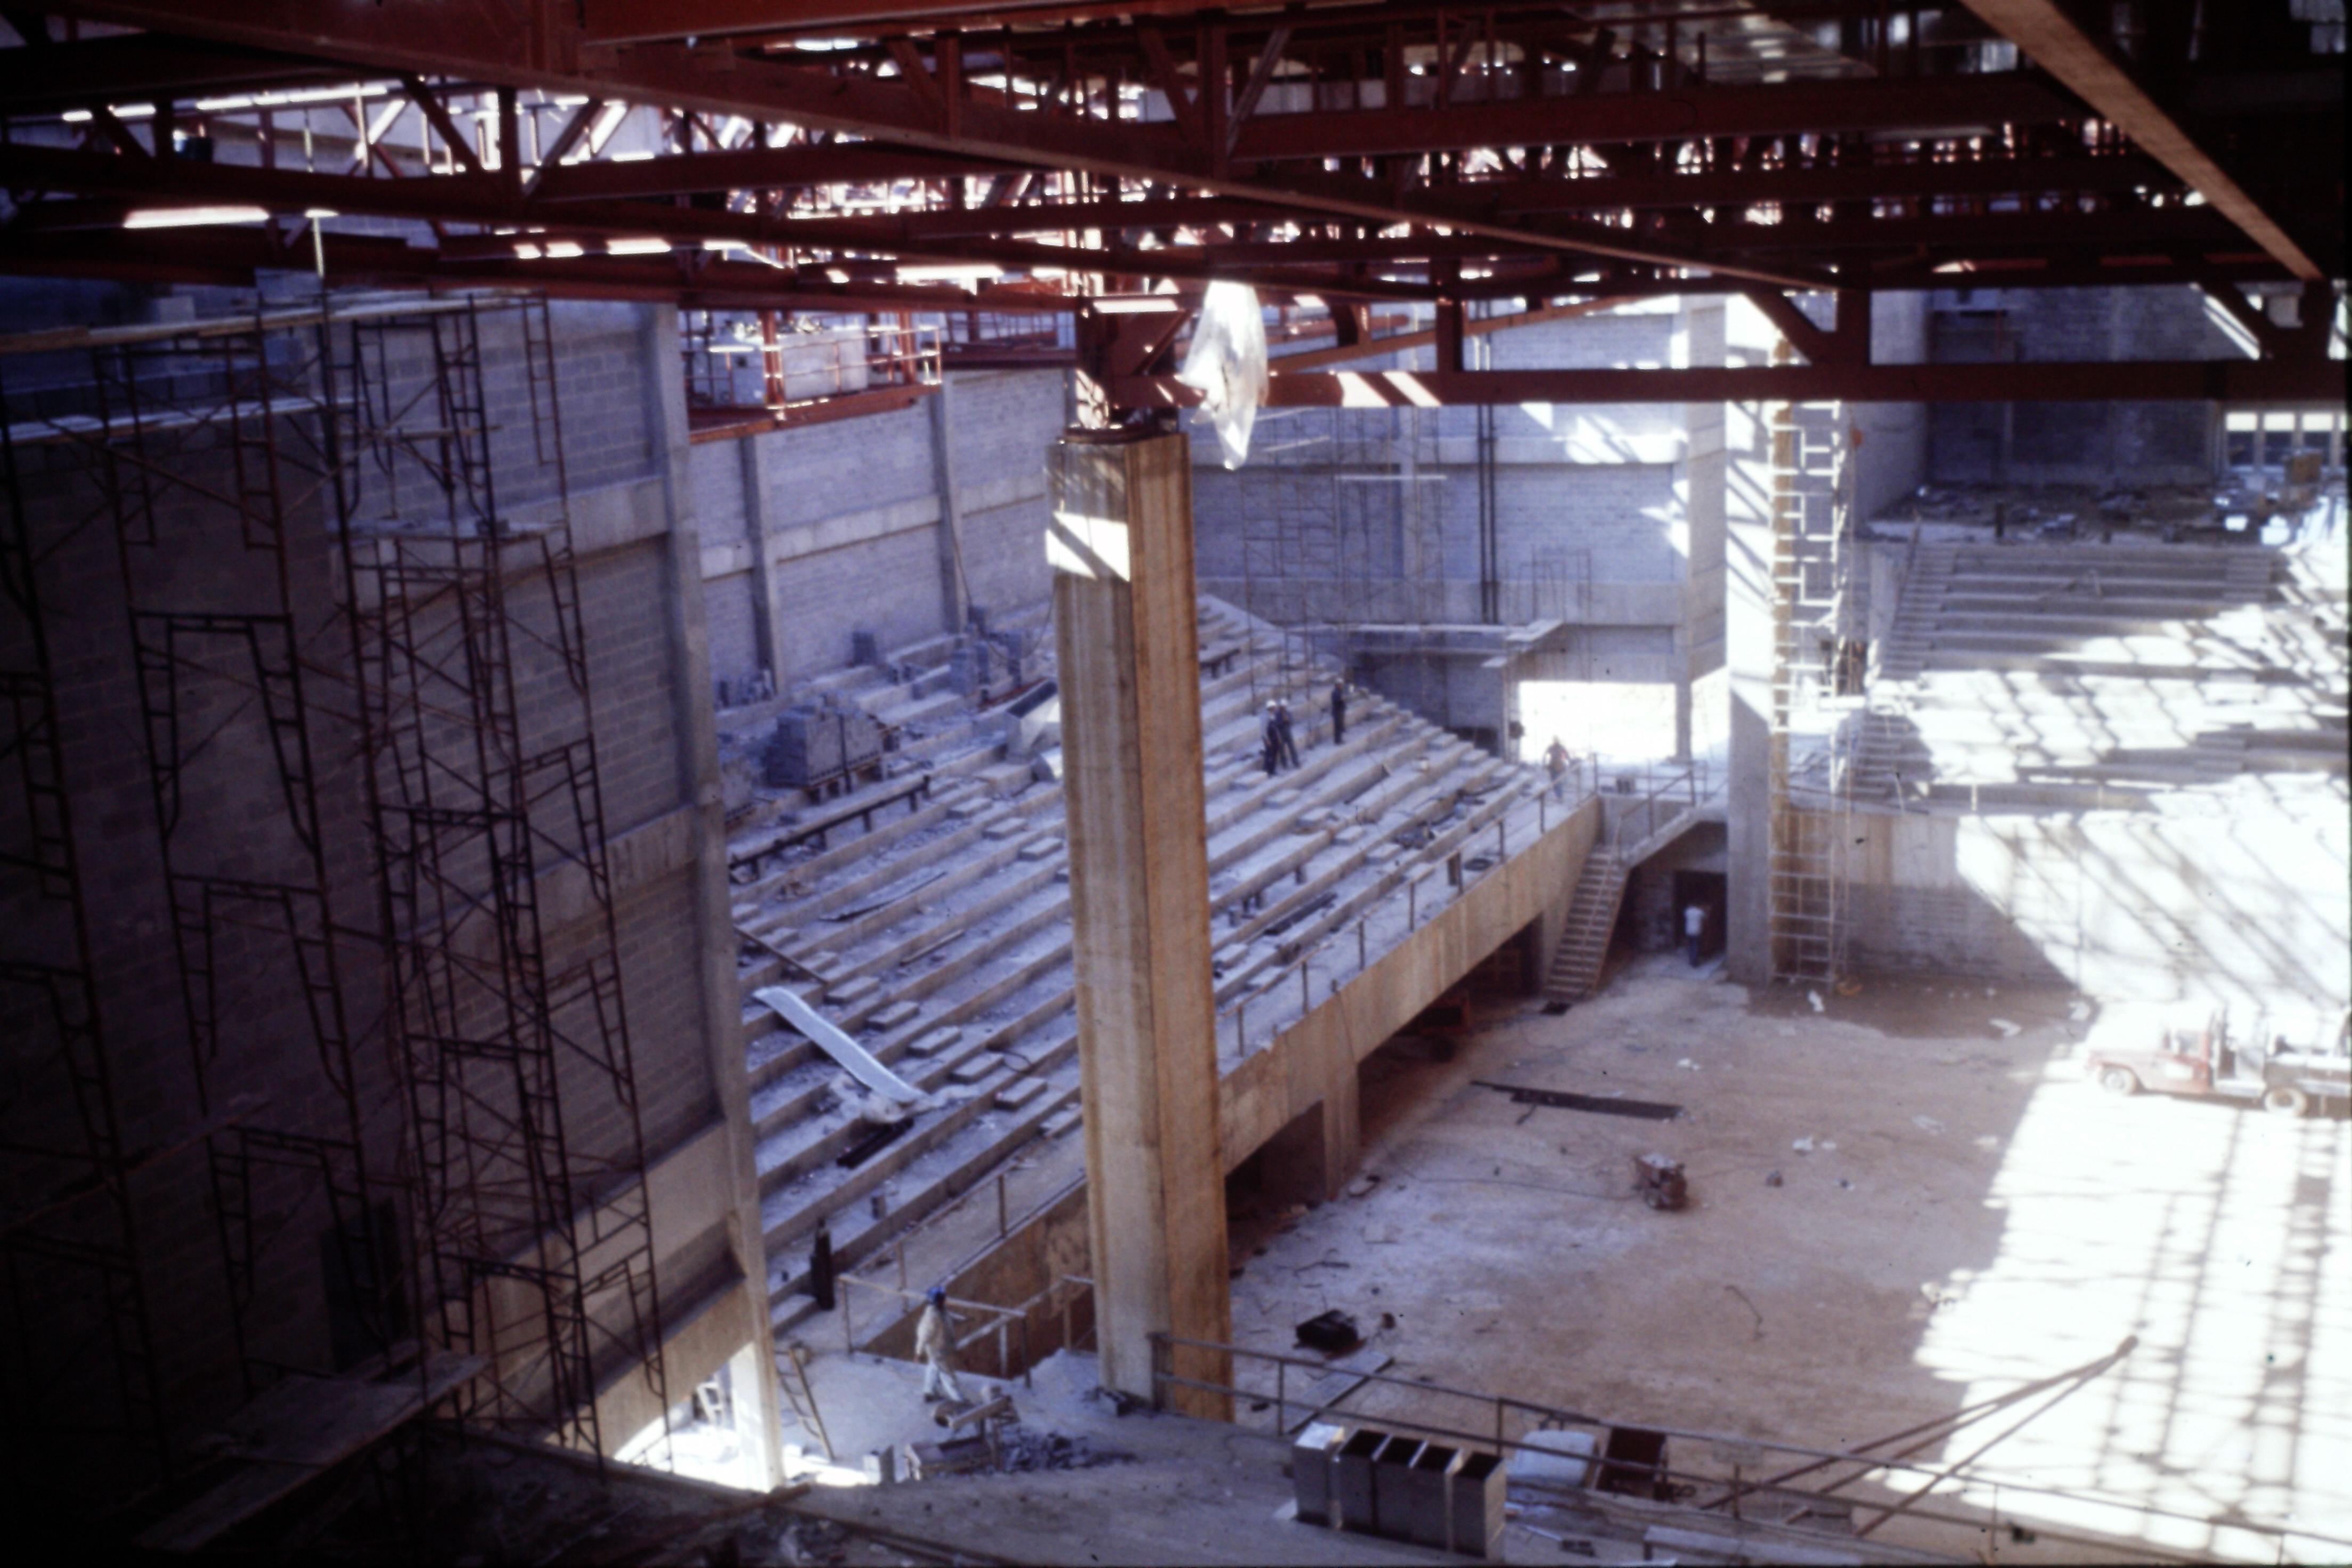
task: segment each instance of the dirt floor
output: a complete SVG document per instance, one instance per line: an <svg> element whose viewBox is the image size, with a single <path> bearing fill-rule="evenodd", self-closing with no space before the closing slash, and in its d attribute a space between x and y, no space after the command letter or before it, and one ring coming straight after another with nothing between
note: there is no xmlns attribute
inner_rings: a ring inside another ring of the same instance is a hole
<svg viewBox="0 0 2352 1568"><path fill-rule="evenodd" d="M1952 984L1872 984L1853 996L1748 993L1661 954L1631 963L1599 997L1557 1017L1532 1003L1498 1005L1449 1061L1414 1043L1394 1043L1365 1066L1367 1193L1235 1228L1234 1336L1244 1346L1290 1352L1296 1322L1331 1307L1353 1314L1400 1375L1646 1422L1836 1448L1891 1433L2103 1355L2137 1335L2131 1354L1997 1446L1979 1465L2003 1477L2000 1518L2196 1555L2341 1562L2352 1552L2352 1139L2340 1121L2285 1121L2231 1105L2106 1095L2083 1079L2074 997ZM1682 1116L1664 1122L1519 1103L1487 1083L1678 1104ZM1631 1191L1633 1157L1654 1150L1686 1163L1694 1206L1653 1213ZM1405 1389L1371 1385L1349 1407L1463 1423L1461 1412ZM2082 1552L2001 1531L1999 1555L2063 1558ZM1973 1427L1940 1457L1959 1461L1996 1427ZM2087 1493L2179 1516L2160 1519L2079 1500ZM2214 1521L2283 1526L2282 1540Z"/></svg>

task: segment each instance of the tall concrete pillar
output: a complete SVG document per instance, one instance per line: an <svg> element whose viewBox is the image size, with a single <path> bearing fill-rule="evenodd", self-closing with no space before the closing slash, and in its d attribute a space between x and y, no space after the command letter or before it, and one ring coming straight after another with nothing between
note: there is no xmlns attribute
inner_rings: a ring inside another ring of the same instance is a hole
<svg viewBox="0 0 2352 1568"><path fill-rule="evenodd" d="M766 1297L766 1259L735 961L738 943L731 913L723 791L719 773L700 559L688 474L689 439L675 310L646 307L638 318L648 406L656 415L656 457L667 518L668 639L678 743L679 786L690 816L701 1006L725 1138L726 1189L697 1195L722 1225L739 1280L730 1294L743 1339L729 1356L739 1433L753 1452L756 1474L772 1488L783 1480L782 1424ZM754 516L753 535L765 560L764 529ZM683 1394L674 1371L668 1384L673 1398ZM667 1324L676 1345L682 1324ZM675 1247L677 1238L656 1237L656 1243Z"/></svg>
<svg viewBox="0 0 2352 1568"><path fill-rule="evenodd" d="M1231 1415L1225 1396L1154 1385L1153 1332L1223 1343L1231 1337L1212 978L1188 441L1178 434L1071 430L1050 452L1053 510L1046 539L1057 634L1077 1012L1100 1378L1106 1387L1213 1419ZM1227 1383L1230 1359L1220 1352L1179 1349L1166 1363L1178 1376Z"/></svg>
<svg viewBox="0 0 2352 1568"><path fill-rule="evenodd" d="M1725 631L1729 694L1729 740L1727 781L1727 976L1738 984L1761 987L1770 981L1771 689L1775 661L1771 441L1765 405L1735 404L1726 408L1728 455L1725 559Z"/></svg>
<svg viewBox="0 0 2352 1568"><path fill-rule="evenodd" d="M751 576L757 656L779 692L789 681L784 666L786 650L782 634L786 607L779 602L781 588L773 560L772 487L774 436L751 436L737 441L747 535L752 549Z"/></svg>
<svg viewBox="0 0 2352 1568"><path fill-rule="evenodd" d="M930 399L930 436L934 458L934 474L940 506L939 552L944 631L959 636L967 629L969 586L963 561L962 523L958 475L953 448L953 380L944 374Z"/></svg>

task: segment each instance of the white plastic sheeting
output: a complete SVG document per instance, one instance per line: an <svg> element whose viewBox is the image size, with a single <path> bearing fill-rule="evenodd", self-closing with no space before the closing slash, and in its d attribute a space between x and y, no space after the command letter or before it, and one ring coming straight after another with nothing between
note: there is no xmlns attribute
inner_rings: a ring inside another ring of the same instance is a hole
<svg viewBox="0 0 2352 1568"><path fill-rule="evenodd" d="M1268 393L1268 353L1260 304L1254 287L1214 280L1208 287L1178 379L1203 394L1200 410L1216 430L1226 468L1236 469L1247 458L1255 416Z"/></svg>
<svg viewBox="0 0 2352 1568"><path fill-rule="evenodd" d="M802 997L780 985L755 989L754 996L830 1057L867 1089L905 1105L924 1100L923 1091L906 1082L871 1056L856 1040L823 1016Z"/></svg>

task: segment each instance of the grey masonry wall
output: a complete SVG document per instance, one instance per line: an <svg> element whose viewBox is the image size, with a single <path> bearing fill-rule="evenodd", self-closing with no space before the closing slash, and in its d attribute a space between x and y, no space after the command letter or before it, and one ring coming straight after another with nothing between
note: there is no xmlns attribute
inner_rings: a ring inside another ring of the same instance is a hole
<svg viewBox="0 0 2352 1568"><path fill-rule="evenodd" d="M2323 792L2263 791L2250 779L2220 790L2183 791L2161 813L2087 812L2033 815L1857 815L1847 850L1854 959L1859 967L2067 985L2106 1000L2225 1002L2242 1011L2342 998L2352 987L2352 898L2344 882L2347 829L2340 802Z"/></svg>
<svg viewBox="0 0 2352 1568"><path fill-rule="evenodd" d="M1930 416L1930 478L1939 483L2097 484L2202 483L2211 469L2215 405L2181 403L1937 404ZM1927 341L1935 361L2105 361L2229 358L2241 352L2209 310L2200 289L2184 287L2012 290L1993 289L1940 291L1931 297Z"/></svg>
<svg viewBox="0 0 2352 1568"><path fill-rule="evenodd" d="M633 1058L673 1395L737 1359L747 1372L737 1409L757 1467L773 1460L759 1234L748 1146L730 1150L745 1092L733 1026L732 968L699 603L693 498L669 480L685 450L674 332L647 307L558 304L551 316L579 597L612 895L612 941ZM164 1435L175 1447L212 1428L244 1398L214 1188L205 1177L205 1107L251 1101L250 1124L346 1143L354 1131L322 1070L320 1035L291 943L247 914L216 925L220 1033L208 1054L203 1102L173 922L131 631L131 611L278 614L274 551L252 548L236 516L171 482L152 536L121 571L113 521L89 465L54 445L21 454L26 519L47 546L42 576L58 668L65 775L90 906L104 1036L126 1145L166 1151L135 1183L142 1282L152 1303ZM412 1163L383 1028L377 897L351 687L341 560L324 499L298 468L320 439L306 416L283 421L277 438L289 455L286 605L310 689L315 785L360 1115L357 1140L378 1182ZM171 833L178 871L296 882L309 875L289 833L287 799L266 714L218 651L171 679L193 745ZM331 1371L330 1216L321 1185L265 1171L257 1199L273 1241L256 1256L246 1354L291 1366ZM548 380L529 381L515 316L485 318L483 345L500 513L526 531L555 511L555 476L521 455L551 436ZM527 749L580 731L581 700L553 648L545 576L519 564L505 584L516 622L515 698ZM583 1163L625 1157L630 1142L621 1105L592 1066L566 1057L560 1077L569 1152ZM551 967L603 947L603 916L560 855L539 868L537 896ZM10 417L72 408L88 365L66 355L9 363ZM25 1347L63 1361L87 1331L63 1283L27 1326ZM365 514L423 521L432 497L396 459L371 482ZM623 1366L610 1366L604 1440L616 1446L653 1417ZM195 438L163 471L226 493L226 454ZM12 1097L6 1113L55 1134L74 1122L67 1105L31 1092ZM0 1004L12 1054L39 1047L23 988L8 984ZM29 831L30 809L13 767L0 791L0 835L13 845ZM28 629L15 607L0 611L0 664L21 668ZM11 875L0 890L0 911L29 916L53 901ZM394 342L394 383L426 350L423 339ZM448 641L427 604L416 637ZM103 1378L64 1392L86 1403Z"/></svg>
<svg viewBox="0 0 2352 1568"><path fill-rule="evenodd" d="M850 663L853 634L870 630L886 651L958 629L953 600L1001 614L1039 605L1048 593L1042 543L1045 519L1045 452L1066 421L1066 374L1058 371L961 373L952 376L944 423L928 396L906 409L693 444L688 463L693 504L701 525L703 585L713 679L736 697L764 669L777 689ZM944 476L954 474L953 519L942 502Z"/></svg>
<svg viewBox="0 0 2352 1568"><path fill-rule="evenodd" d="M1499 407L1276 410L1262 415L1247 464L1227 472L1205 427L1195 428L1194 498L1202 587L1278 623L1467 627L1482 622L1481 483L1491 484L1494 615L1500 626L1550 627L1494 666L1501 648L1432 629L1420 649L1358 649L1359 677L1434 720L1504 750L1536 754L1558 733L1575 749L1631 747L1657 755L1688 746L1689 680L1720 662L1720 419L1708 409L1669 405L1528 405ZM1717 301L1662 300L1472 337L1467 363L1506 370L1720 363L1722 311ZM1433 350L1361 362L1366 369L1429 367ZM1608 701L1610 691L1647 689L1651 717ZM1526 731L1515 749L1507 735L1515 722Z"/></svg>

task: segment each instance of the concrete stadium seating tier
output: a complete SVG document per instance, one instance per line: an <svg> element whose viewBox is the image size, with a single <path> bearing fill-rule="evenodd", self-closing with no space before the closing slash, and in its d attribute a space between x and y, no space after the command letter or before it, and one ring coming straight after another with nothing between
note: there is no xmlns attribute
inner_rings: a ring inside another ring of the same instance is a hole
<svg viewBox="0 0 2352 1568"><path fill-rule="evenodd" d="M808 1246L822 1221L845 1268L876 1252L1037 1138L1060 1139L1076 1126L1079 1098L1062 789L1034 780L1027 759L1003 760L1001 721L932 691L929 670L896 687L871 670L836 678L833 689L888 720L914 717L921 733L901 753L932 771L935 793L919 809L878 813L872 831L775 868L737 889L736 923L746 938L740 974L774 1322L781 1332L806 1316ZM1300 954L1345 937L1353 962L1352 926L1462 850L1478 853L1505 811L1526 805L1533 776L1366 692L1356 695L1345 744L1331 746L1326 700L1334 669L1283 652L1278 631L1207 598L1200 614L1208 843L1221 1058L1236 1059L1234 1005L1284 975ZM801 991L882 1061L931 1097L907 1131L849 1170L836 1162L873 1131L843 1093L844 1073L751 996L773 983ZM1297 718L1303 765L1268 779L1259 761L1258 709L1279 691ZM945 655L943 647L894 655L894 666ZM1077 1169L1077 1140L1064 1140L1056 1154ZM1279 1009L1251 1003L1252 1020Z"/></svg>
<svg viewBox="0 0 2352 1568"><path fill-rule="evenodd" d="M1905 585L1855 750L1856 804L2066 809L2144 806L2152 790L2219 782L2239 773L2346 772L2345 613L2339 553L2334 571L2262 547L1943 542L1921 545Z"/></svg>

